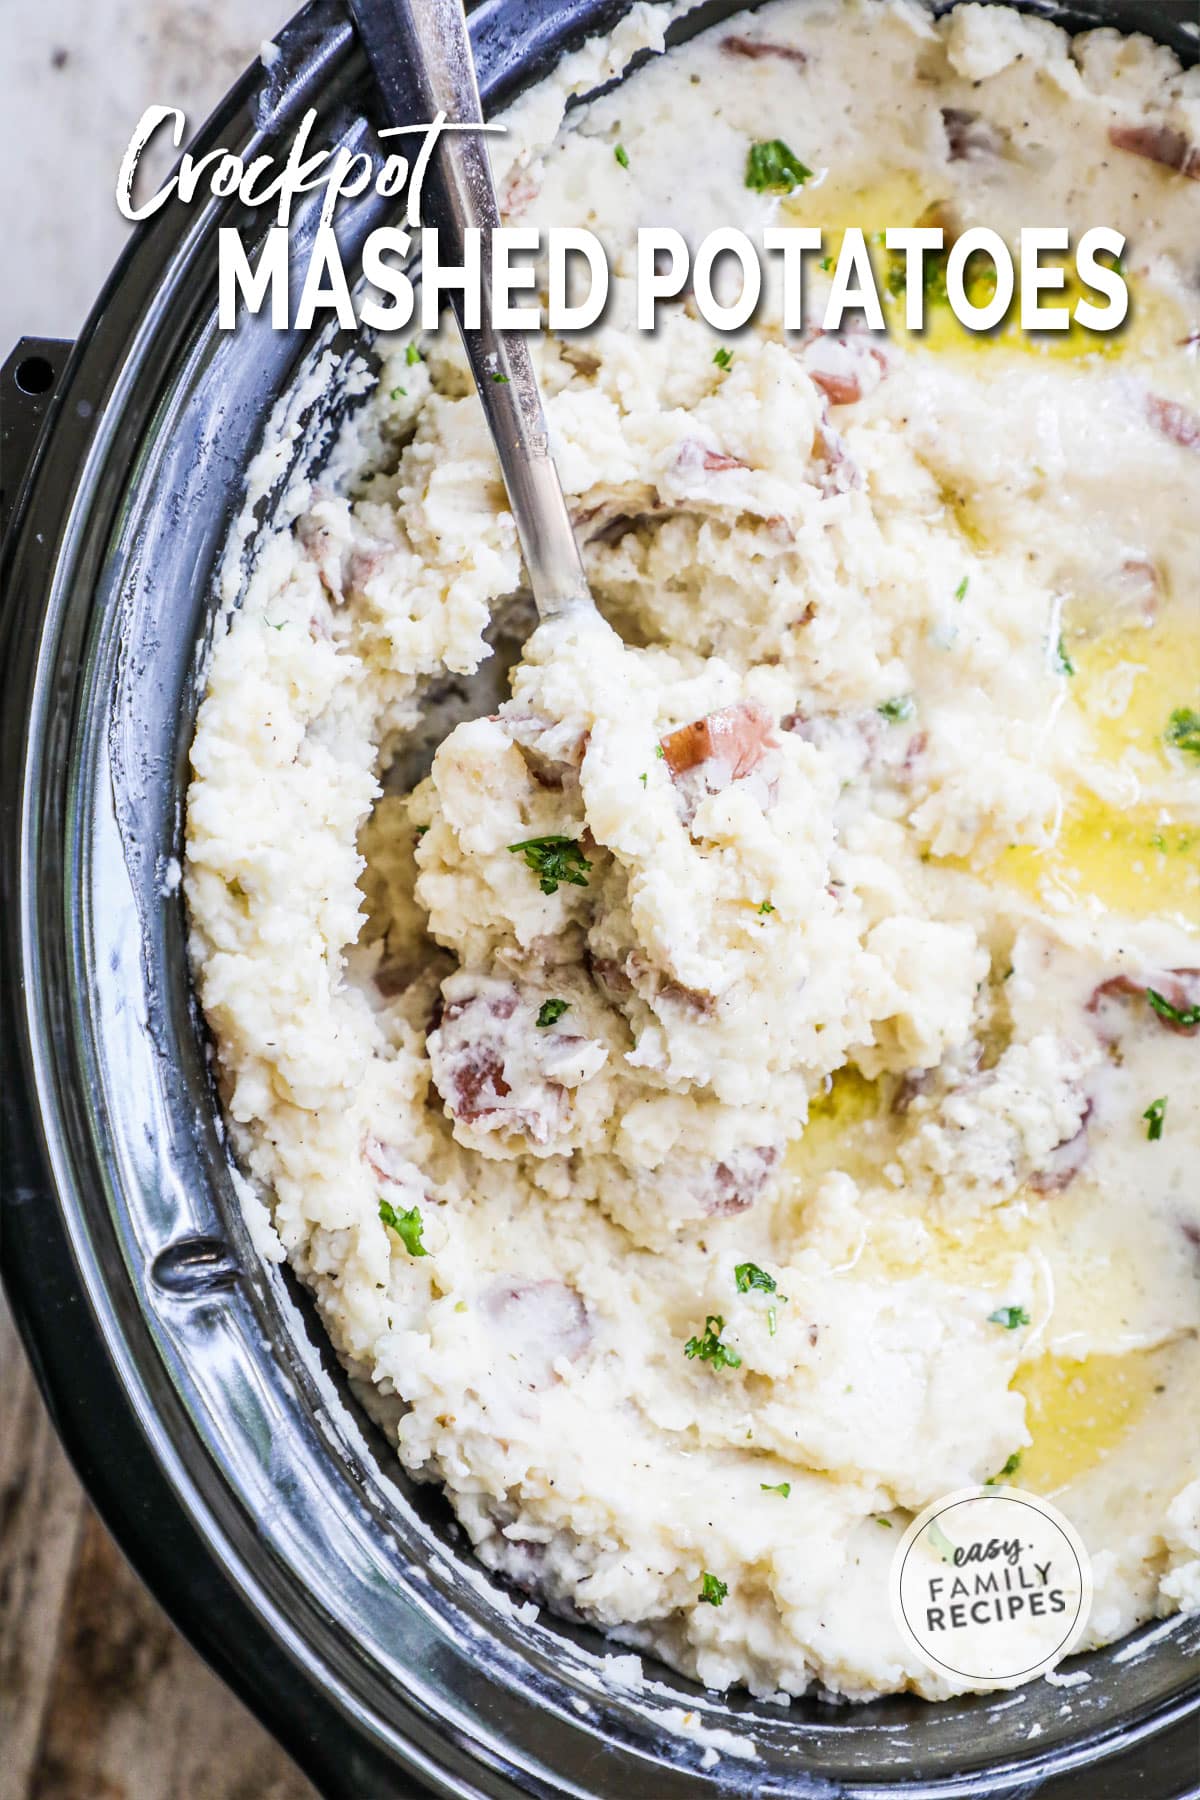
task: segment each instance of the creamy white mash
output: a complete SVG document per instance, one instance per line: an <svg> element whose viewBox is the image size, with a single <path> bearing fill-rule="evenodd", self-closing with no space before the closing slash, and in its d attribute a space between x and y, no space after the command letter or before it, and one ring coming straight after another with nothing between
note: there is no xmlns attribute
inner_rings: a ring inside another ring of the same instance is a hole
<svg viewBox="0 0 1200 1800"><path fill-rule="evenodd" d="M597 230L616 269L607 321L587 337L536 345L556 453L601 614L536 630L498 713L457 724L409 793L394 763L432 697L485 659L488 620L523 583L517 540L482 417L452 332L389 347L376 395L354 425L360 471L347 492L314 490L266 549L215 653L192 753L186 877L197 975L238 1151L350 1371L376 1388L408 1470L441 1483L484 1564L535 1595L700 1678L765 1693L951 1691L903 1648L888 1611L887 1566L907 1517L948 1490L998 1476L1056 1498L1095 1558L1091 1644L1200 1600L1200 1043L1200 372L1200 81L1147 39L1064 32L997 6L964 5L937 22L914 3L780 0L672 51L562 122L567 89L599 83L666 22L649 6L515 109L500 172L509 217ZM1110 223L1126 234L1132 319L1117 336L966 334L931 283L924 337L904 332L902 284L876 239L890 332L784 335L771 318L724 342L680 302L653 336L633 330L633 225L822 224L829 234L937 219L947 227ZM746 186L751 147L777 138L810 173L783 192Z"/></svg>

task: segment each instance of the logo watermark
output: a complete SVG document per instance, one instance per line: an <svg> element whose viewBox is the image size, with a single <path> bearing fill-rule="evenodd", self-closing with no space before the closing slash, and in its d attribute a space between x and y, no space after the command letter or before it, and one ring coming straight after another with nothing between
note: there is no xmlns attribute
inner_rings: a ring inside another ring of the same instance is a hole
<svg viewBox="0 0 1200 1800"><path fill-rule="evenodd" d="M989 1689L1014 1686L1047 1672L1069 1653L1084 1631L1093 1598L1090 1556L1075 1529L1059 1511L1038 1496L1018 1489L987 1487L961 1489L933 1503L912 1522L898 1546L890 1575L893 1613L904 1638L926 1664L967 1686Z"/></svg>

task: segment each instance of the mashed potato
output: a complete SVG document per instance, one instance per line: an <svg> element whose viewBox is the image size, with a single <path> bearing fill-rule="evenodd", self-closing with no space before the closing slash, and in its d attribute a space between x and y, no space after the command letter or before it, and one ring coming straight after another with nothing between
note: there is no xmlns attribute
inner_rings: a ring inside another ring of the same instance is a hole
<svg viewBox="0 0 1200 1800"><path fill-rule="evenodd" d="M483 420L452 334L390 347L376 395L354 427L360 471L349 492L315 490L266 550L214 656L192 753L186 880L196 969L238 1150L350 1370L375 1386L407 1469L442 1485L487 1568L718 1688L951 1691L902 1645L887 1608L887 1565L906 1517L946 1491L999 1474L1054 1497L1081 1530L1096 1563L1090 1643L1200 1599L1200 1226L1197 1031L1200 1020L1199 252L1200 83L1149 41L1101 31L1079 38L999 7L779 0L650 64L562 123L565 92L611 73L595 45L514 111L501 174L508 215L598 230L616 269L607 321L587 337L536 345L556 453L600 610L534 632L497 713L449 728L425 777L406 791L400 753L425 709L490 654L484 631L523 581L516 536ZM928 330L908 335L898 274L875 240L890 333L784 334L771 315L724 346L684 300L652 336L633 330L631 221L674 223L693 241L716 225L896 226L935 217L947 227L1110 223L1127 234L1132 320L1117 337L964 333L930 284ZM812 174L786 193L746 187L749 146L779 137ZM661 44L662 12L636 7L610 57Z"/></svg>

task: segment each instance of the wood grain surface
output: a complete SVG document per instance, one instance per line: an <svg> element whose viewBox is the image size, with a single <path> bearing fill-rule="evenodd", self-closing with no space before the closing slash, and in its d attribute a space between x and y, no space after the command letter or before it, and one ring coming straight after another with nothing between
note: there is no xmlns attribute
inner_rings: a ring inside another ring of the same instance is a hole
<svg viewBox="0 0 1200 1800"><path fill-rule="evenodd" d="M276 1744L187 1644L123 1559L90 1506L59 1445L0 1294L0 1800L315 1800L315 1791Z"/></svg>

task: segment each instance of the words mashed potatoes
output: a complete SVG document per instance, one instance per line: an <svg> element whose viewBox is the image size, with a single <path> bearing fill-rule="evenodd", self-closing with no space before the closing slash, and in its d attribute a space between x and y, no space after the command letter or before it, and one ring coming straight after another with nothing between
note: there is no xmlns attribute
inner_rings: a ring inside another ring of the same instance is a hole
<svg viewBox="0 0 1200 1800"><path fill-rule="evenodd" d="M633 268L616 261L607 320L587 337L536 343L556 456L603 618L560 621L531 635L499 712L451 728L415 789L399 777L418 720L490 652L483 634L523 582L516 535L478 404L452 333L390 341L377 390L341 448L353 479L312 488L266 548L214 654L192 753L186 881L196 970L237 1150L350 1372L370 1386L409 1471L442 1484L484 1564L536 1596L719 1687L739 1681L758 1693L953 1691L901 1643L887 1601L890 1554L910 1516L950 1489L996 1479L1055 1498L1093 1555L1092 1644L1200 1600L1200 1082L1200 624L1196 610L1200 504L1200 81L1147 39L1064 32L997 6L963 5L939 20L903 0L781 1L694 39L562 119L567 93L599 87L642 45L661 49L664 12L644 5L517 105L497 154L507 220L582 225L615 242L636 170L638 208L695 241L717 225L861 228L880 272L890 332L785 332L769 305L738 339L717 338L682 291L653 336L632 330ZM875 238L889 224L1018 230L1046 218L1122 231L1131 316L1119 334L967 335L942 306L938 259L926 269L926 330L904 329L904 269Z"/></svg>

